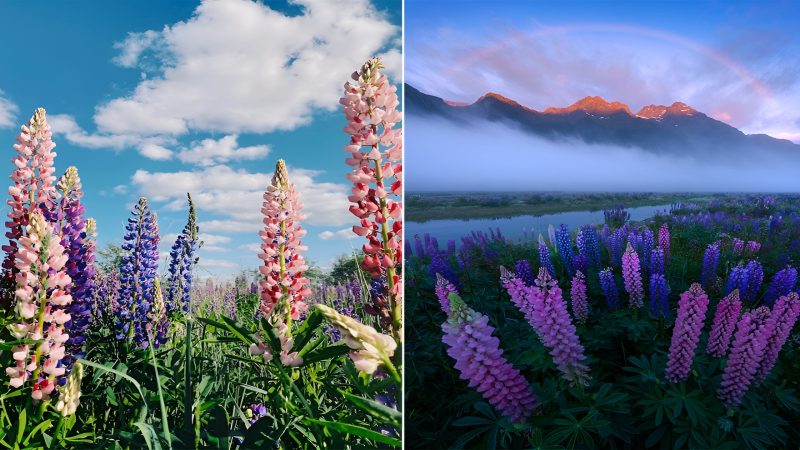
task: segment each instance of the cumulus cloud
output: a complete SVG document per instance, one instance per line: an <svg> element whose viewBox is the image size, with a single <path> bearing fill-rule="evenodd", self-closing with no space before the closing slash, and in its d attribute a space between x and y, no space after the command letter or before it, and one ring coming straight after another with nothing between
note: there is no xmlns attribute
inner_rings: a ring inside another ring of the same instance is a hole
<svg viewBox="0 0 800 450"><path fill-rule="evenodd" d="M4 96L4 92L0 89L0 128L7 127L11 127L15 125L17 121L17 114L19 113L19 109L17 105Z"/></svg>
<svg viewBox="0 0 800 450"><path fill-rule="evenodd" d="M173 155L172 151L160 145L153 143L148 143L143 145L139 149L139 153L147 158L155 160L167 160L171 159Z"/></svg>
<svg viewBox="0 0 800 450"><path fill-rule="evenodd" d="M625 102L635 111L648 104L670 104L675 101L682 101L713 117L718 117L748 133L765 133L780 137L796 137L800 130L795 121L800 118L800 111L795 107L800 101L800 64L783 40L775 38L751 39L743 32L737 37L715 37L707 45L661 31L614 25L589 25L557 27L534 26L524 30L506 27L493 27L490 31L465 33L445 27L414 35L406 46L406 81L423 91L454 101L471 102L488 91L498 92L535 109L568 105L587 95L598 95L607 99ZM742 40L749 42L747 46L739 45Z"/></svg>
<svg viewBox="0 0 800 450"><path fill-rule="evenodd" d="M266 157L271 149L266 145L260 145L244 147L238 147L238 136L234 134L226 136L218 140L209 138L193 144L190 148L182 150L178 154L178 159L186 163L208 166L227 162L233 160L256 160Z"/></svg>
<svg viewBox="0 0 800 450"><path fill-rule="evenodd" d="M165 202L167 210L185 210L185 194L190 191L198 209L225 216L225 220L215 220L200 224L203 230L214 231L245 232L259 229L261 222L260 210L263 193L273 174L237 170L222 164L191 171L163 172L136 171L131 180L141 194L157 202ZM319 181L315 179L319 172L298 168L289 168L289 176L301 196L307 216L306 223L314 225L340 226L350 221L347 197L347 187L342 184Z"/></svg>
<svg viewBox="0 0 800 450"><path fill-rule="evenodd" d="M399 28L393 24L367 0L299 0L295 3L303 9L299 15L287 16L260 3L247 0L223 0L201 2L190 19L166 26L163 30L129 34L117 47L120 51L115 61L124 67L136 67L148 71L145 55L158 62L158 68L141 81L130 95L112 100L98 107L95 119L100 133L151 135L181 135L189 131L262 132L293 129L309 122L315 109L332 110L337 108L342 84L353 70L365 60L383 50L387 51L391 72L399 73L399 50L387 46L397 43Z"/></svg>
<svg viewBox="0 0 800 450"><path fill-rule="evenodd" d="M199 240L203 242L201 250L205 252L222 253L228 252L230 250L228 247L232 239L230 236L220 235L201 232L199 235ZM178 233L169 233L161 236L161 247L168 249L171 248L178 236Z"/></svg>
<svg viewBox="0 0 800 450"><path fill-rule="evenodd" d="M318 237L323 240L330 240L334 239L343 240L349 240L358 237L353 231L352 228L346 228L335 231L326 230L318 234Z"/></svg>

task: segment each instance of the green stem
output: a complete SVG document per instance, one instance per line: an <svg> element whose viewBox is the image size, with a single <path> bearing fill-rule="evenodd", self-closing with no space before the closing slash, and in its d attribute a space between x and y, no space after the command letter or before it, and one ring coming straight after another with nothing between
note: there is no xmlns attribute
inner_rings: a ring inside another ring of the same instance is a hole
<svg viewBox="0 0 800 450"><path fill-rule="evenodd" d="M395 295L391 294L394 289L395 283L394 279L396 272L394 267L387 267L387 282L388 286L392 321L392 331L393 337L399 344L402 334L402 308ZM390 259L394 260L394 252L389 247L388 209L385 198L380 198L379 203L384 220L381 226L382 250ZM374 160L375 166L375 176L378 186L383 186L383 178L380 160ZM372 147L377 149L377 143Z"/></svg>
<svg viewBox="0 0 800 450"><path fill-rule="evenodd" d="M160 404L162 425L163 433L169 449L172 450L171 435L169 430L168 419L160 379L153 345L149 335L148 336L151 357L155 375Z"/></svg>

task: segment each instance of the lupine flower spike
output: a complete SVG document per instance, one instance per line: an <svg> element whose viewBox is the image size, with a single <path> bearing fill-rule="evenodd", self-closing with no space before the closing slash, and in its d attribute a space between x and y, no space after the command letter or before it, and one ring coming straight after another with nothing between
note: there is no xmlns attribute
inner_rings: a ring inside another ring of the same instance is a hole
<svg viewBox="0 0 800 450"><path fill-rule="evenodd" d="M546 268L551 276L555 277L555 271L554 267L550 258L549 250L541 234L540 233L538 240L538 246L540 262L540 266Z"/></svg>
<svg viewBox="0 0 800 450"><path fill-rule="evenodd" d="M581 271L577 271L572 280L570 293L571 295L571 303L573 315L577 323L582 325L586 323L588 316L588 307L586 291L585 277Z"/></svg>
<svg viewBox="0 0 800 450"><path fill-rule="evenodd" d="M196 252L200 244L198 237L199 229L197 225L195 208L190 194L187 193L189 207L188 220L184 228L177 238L170 251L170 257L166 309L168 314L178 310L189 312L190 296L192 284L192 270L197 261Z"/></svg>
<svg viewBox="0 0 800 450"><path fill-rule="evenodd" d="M611 267L609 267L599 272L599 277L601 288L606 299L608 307L611 309L616 308L619 304L619 294Z"/></svg>
<svg viewBox="0 0 800 450"><path fill-rule="evenodd" d="M738 289L732 292L718 303L708 341L707 348L707 352L711 355L717 357L723 357L727 352L742 306Z"/></svg>
<svg viewBox="0 0 800 450"><path fill-rule="evenodd" d="M738 323L733 342L717 395L725 407L730 408L737 406L742 400L754 378L764 354L768 336L763 332L768 328L767 320L771 311L766 307L760 307L752 311L745 312Z"/></svg>
<svg viewBox="0 0 800 450"><path fill-rule="evenodd" d="M622 265L623 277L625 289L629 295L629 306L632 308L641 308L643 305L644 294L642 282L641 269L638 255L629 241L625 252L622 256Z"/></svg>
<svg viewBox="0 0 800 450"><path fill-rule="evenodd" d="M60 394L55 406L55 409L64 417L75 414L80 403L81 391L81 382L83 375L83 365L76 361L68 377L65 385Z"/></svg>
<svg viewBox="0 0 800 450"><path fill-rule="evenodd" d="M800 313L800 299L797 292L792 292L787 295L780 297L776 302L771 312L771 318L775 323L772 333L767 338L766 345L763 358L760 363L755 376L757 381L763 381L769 374L775 365L777 361L780 351L788 338Z"/></svg>
<svg viewBox="0 0 800 450"><path fill-rule="evenodd" d="M468 381L470 387L474 388L505 417L512 423L522 422L531 414L538 404L528 383L519 371L512 366L502 355L499 339L493 335L494 328L488 324L490 318L471 309L455 294L450 294L450 318L441 326L444 333L442 340L449 347L447 352L456 361L455 367L460 373L460 378Z"/></svg>
<svg viewBox="0 0 800 450"><path fill-rule="evenodd" d="M663 223L659 229L658 236L658 246L662 249L664 253L665 261L669 261L670 257L670 234L668 226L666 223Z"/></svg>
<svg viewBox="0 0 800 450"><path fill-rule="evenodd" d="M398 342L402 334L402 277L400 271L402 256L402 203L399 197L402 192L402 129L398 126L403 116L397 109L399 103L395 87L381 71L383 67L380 58L373 58L366 62L359 71L352 74L352 81L344 85L344 97L340 99L348 123L344 130L351 136L350 143L344 148L351 156L345 161L354 168L347 178L353 183L350 211L360 219L360 224L353 227L354 232L368 240L363 249L365 254L363 268L374 278L384 278L386 287L374 296L379 303L389 299L391 323L384 323L384 329L391 332Z"/></svg>
<svg viewBox="0 0 800 450"><path fill-rule="evenodd" d="M695 352L703 326L709 299L699 284L695 283L690 286L688 291L681 294L678 312L673 332L666 372L667 380L673 383L682 382L687 378L691 369Z"/></svg>
<svg viewBox="0 0 800 450"><path fill-rule="evenodd" d="M71 281L64 268L68 258L58 236L53 236L53 229L40 212L34 212L26 222L25 233L20 239L16 259L17 281L15 313L20 322L9 325L10 332L16 339L29 339L42 341L34 348L27 344L11 347L16 366L6 368L12 387L19 388L29 380L33 380L33 400L49 399L56 387L56 379L65 374L65 369L60 363L65 354L64 344L70 336L64 332L64 324L71 319L66 309L73 299L66 290Z"/></svg>
<svg viewBox="0 0 800 450"><path fill-rule="evenodd" d="M458 294L457 288L444 277L437 273L436 276L437 281L436 283L435 292L438 299L441 307L443 311L447 314L449 314L449 294L454 293Z"/></svg>
<svg viewBox="0 0 800 450"><path fill-rule="evenodd" d="M650 278L650 304L651 314L655 317L667 318L669 315L669 307L668 298L670 290L669 291L669 286L663 274L659 273L653 273Z"/></svg>

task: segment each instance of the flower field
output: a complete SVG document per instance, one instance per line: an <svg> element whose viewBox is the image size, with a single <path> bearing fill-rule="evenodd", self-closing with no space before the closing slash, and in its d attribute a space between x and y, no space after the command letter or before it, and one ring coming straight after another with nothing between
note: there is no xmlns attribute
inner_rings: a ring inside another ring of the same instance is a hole
<svg viewBox="0 0 800 450"><path fill-rule="evenodd" d="M240 448L368 448L399 447L401 431L402 235L401 165L402 133L396 88L387 80L378 58L366 62L345 86L341 104L346 121L348 178L353 184L349 207L354 216L353 232L362 238L362 251L354 255L357 267L336 285L306 276L302 199L281 159L263 195L260 268L230 280L201 279L195 271L202 242L197 211L188 192L186 224L166 255L159 255L160 236L157 212L144 196L134 205L122 233L120 252L112 258L98 259L94 221L80 200L85 188L74 166L57 176L55 145L44 109L38 109L18 137L9 194L1 296L2 328L0 355L7 376L0 390L0 446L7 448L231 449Z"/></svg>
<svg viewBox="0 0 800 450"><path fill-rule="evenodd" d="M445 447L458 448L784 448L799 442L800 400L798 396L800 337L796 324L800 308L797 290L797 266L800 255L800 196L716 196L702 204L674 204L668 213L634 224L623 207L605 210L605 224L571 230L563 225L549 228L547 235L511 243L497 230L476 231L459 242L438 242L430 235L413 236L406 242L407 266L407 445L411 448Z"/></svg>

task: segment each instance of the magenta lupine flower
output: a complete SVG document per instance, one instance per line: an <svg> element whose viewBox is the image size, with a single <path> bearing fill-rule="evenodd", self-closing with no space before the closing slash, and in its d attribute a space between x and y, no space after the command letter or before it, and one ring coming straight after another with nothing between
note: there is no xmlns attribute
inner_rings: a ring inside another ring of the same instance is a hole
<svg viewBox="0 0 800 450"><path fill-rule="evenodd" d="M699 283L693 283L687 292L681 293L677 316L673 332L666 372L666 379L673 383L682 382L687 378L691 369L694 355L704 323L705 316L709 300Z"/></svg>
<svg viewBox="0 0 800 450"><path fill-rule="evenodd" d="M771 318L775 323L771 334L767 338L764 354L755 376L756 380L763 381L770 373L777 361L780 351L788 338L800 313L800 300L797 292L791 292L790 294L780 297L775 303L770 314Z"/></svg>
<svg viewBox="0 0 800 450"><path fill-rule="evenodd" d="M723 357L727 352L742 306L739 296L739 291L736 289L718 303L708 341L707 348L707 352L713 356L718 357Z"/></svg>
<svg viewBox="0 0 800 450"><path fill-rule="evenodd" d="M759 242L755 241L748 241L746 246L745 253L746 255L751 257L755 255L761 249L761 245Z"/></svg>
<svg viewBox="0 0 800 450"><path fill-rule="evenodd" d="M641 269L638 255L629 242L625 251L622 257L622 266L624 286L629 295L629 306L633 308L641 308L643 305L644 294L641 275Z"/></svg>
<svg viewBox="0 0 800 450"><path fill-rule="evenodd" d="M2 265L4 273L4 296L13 297L14 276L17 272L15 260L19 245L19 239L23 236L31 214L37 211L47 212L53 209L58 196L55 186L55 169L53 164L56 153L51 150L56 146L52 139L52 132L46 118L45 109L38 108L27 125L23 125L14 148L18 152L13 161L15 168L10 177L14 184L8 188L10 198L7 202L11 210L6 216L10 219L6 222L8 243L1 247L7 253ZM6 304L10 303L11 298L6 298Z"/></svg>
<svg viewBox="0 0 800 450"><path fill-rule="evenodd" d="M441 326L444 333L442 341L449 346L447 353L456 361L455 367L460 373L460 378L469 382L469 386L475 389L504 416L514 423L524 422L526 417L530 416L538 404L528 383L519 371L512 366L502 355L499 339L492 335L494 328L490 326L488 317L471 309L455 294L450 294L450 318Z"/></svg>
<svg viewBox="0 0 800 450"><path fill-rule="evenodd" d="M382 326L386 331L391 330L396 340L401 337L402 317L402 281L401 268L403 247L402 238L403 219L402 214L402 131L400 124L403 115L397 108L399 102L395 87L381 71L384 67L379 57L366 62L359 71L352 74L352 80L344 85L344 96L340 99L348 124L343 130L352 137L345 150L350 156L345 160L353 169L347 176L353 184L350 210L361 222L353 228L354 233L367 239L363 247L364 255L362 266L374 279L385 279L385 287L373 295L374 309L388 312L391 317L382 316Z"/></svg>
<svg viewBox="0 0 800 450"><path fill-rule="evenodd" d="M524 315L526 319L538 334L532 314L532 303L529 302L530 287L514 273L502 266L500 267L501 277L501 283L508 293L512 302Z"/></svg>
<svg viewBox="0 0 800 450"><path fill-rule="evenodd" d="M28 344L13 346L12 351L16 366L5 368L12 387L19 388L29 379L34 380L32 396L35 400L48 399L56 387L56 379L65 374L65 368L59 363L65 355L64 343L70 338L64 331L64 324L71 319L67 309L73 298L65 291L71 280L64 268L68 258L58 236L53 236L53 229L40 212L34 212L27 223L24 236L20 238L16 258L16 316L20 321L9 326L12 335L18 339L42 340L35 348Z"/></svg>
<svg viewBox="0 0 800 450"><path fill-rule="evenodd" d="M530 291L529 301L531 305L532 312L531 316L533 320L531 324L538 334L543 344L548 348L556 366L564 375L564 379L573 384L586 384L589 378L588 373L588 367L580 362L585 359L583 346L581 345L574 326L567 311L567 306L562 297L562 292L557 283L549 274L545 268L541 268L535 286Z"/></svg>
<svg viewBox="0 0 800 450"><path fill-rule="evenodd" d="M764 332L770 312L768 307L760 307L755 310L744 313L737 325L737 329L717 395L725 407L730 408L737 406L741 401L754 378L764 353L768 337Z"/></svg>
<svg viewBox="0 0 800 450"><path fill-rule="evenodd" d="M581 271L577 271L572 280L570 293L571 295L571 303L573 315L577 323L581 324L581 325L586 323L588 316L588 305L586 291L585 277Z"/></svg>
<svg viewBox="0 0 800 450"><path fill-rule="evenodd" d="M306 311L308 306L304 300L311 292L308 286L309 280L302 275L308 268L301 253L307 250L300 240L306 233L299 223L304 217L301 212L302 205L293 183L289 182L287 169L283 160L279 160L270 184L263 196L264 201L262 209L264 228L259 234L262 239L260 258L265 262L259 269L264 278L260 282L261 310L267 317L273 308L283 297L287 296L290 313L287 319L298 320Z"/></svg>
<svg viewBox="0 0 800 450"><path fill-rule="evenodd" d="M742 254L744 247L744 241L738 238L733 238L732 242L733 248L733 252L735 256L738 256Z"/></svg>
<svg viewBox="0 0 800 450"><path fill-rule="evenodd" d="M458 294L457 288L449 281L438 273L436 275L437 280L435 288L435 292L438 299L441 307L443 311L448 315L450 311L449 300L449 294L452 293Z"/></svg>
<svg viewBox="0 0 800 450"><path fill-rule="evenodd" d="M669 262L670 256L670 234L668 226L666 223L663 223L660 228L658 234L658 245L664 252L665 260Z"/></svg>

